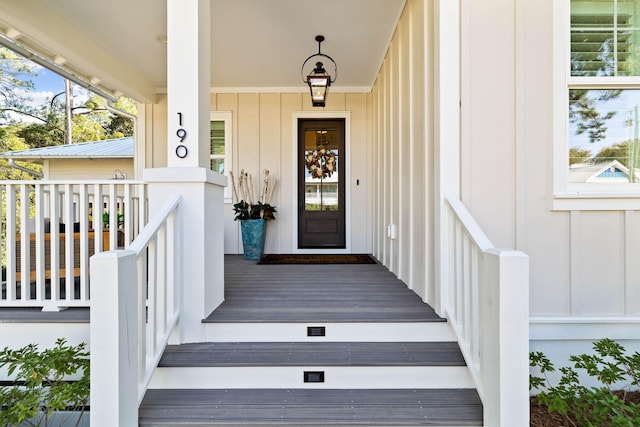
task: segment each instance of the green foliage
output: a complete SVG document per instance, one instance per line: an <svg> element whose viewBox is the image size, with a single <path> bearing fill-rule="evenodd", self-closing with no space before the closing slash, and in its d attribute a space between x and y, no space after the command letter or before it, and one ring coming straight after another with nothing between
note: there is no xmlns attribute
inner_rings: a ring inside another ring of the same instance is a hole
<svg viewBox="0 0 640 427"><path fill-rule="evenodd" d="M60 425L78 425L82 414L88 404L90 387L89 378L89 356L84 342L76 346L68 346L65 339L59 338L54 347L40 352L34 343L14 351L6 347L0 353L0 367L6 367L10 377L14 378L15 385L0 387L0 425L9 426L25 422L29 425L48 425L53 412L67 410L79 411L69 417L77 420L67 419L62 421ZM70 376L81 375L77 381L69 381Z"/></svg>
<svg viewBox="0 0 640 427"><path fill-rule="evenodd" d="M589 150L576 147L571 147L569 150L569 165L588 163L591 158L591 151Z"/></svg>
<svg viewBox="0 0 640 427"><path fill-rule="evenodd" d="M0 151L4 152L8 151L25 150L30 148L17 134L17 127L13 126L2 128L0 128ZM33 176L29 174L11 167L6 159L0 159L0 180L32 180ZM24 164L24 167L31 169L37 172L41 172L41 166L34 164Z"/></svg>
<svg viewBox="0 0 640 427"><path fill-rule="evenodd" d="M602 148L596 155L594 158L595 163L608 162L612 160L617 160L624 165L628 167L629 165L629 149L632 141L628 140L626 141L620 142L607 147Z"/></svg>
<svg viewBox="0 0 640 427"><path fill-rule="evenodd" d="M561 377L556 386L550 386L547 373L555 372L554 366L542 352L530 352L530 366L538 369L540 376L530 375L530 389L539 391L537 397L539 402L548 406L549 411L561 413L570 425L589 427L631 427L640 425L640 405L626 400L624 392L614 392L613 388L618 384L625 383L630 386L636 387L640 385L640 354L637 352L629 356L625 354L625 349L618 343L609 339L603 339L594 343L595 354L586 354L570 356L570 361L574 363L573 367L560 367ZM589 388L581 385L577 370L583 370L591 377L597 380L602 386Z"/></svg>
<svg viewBox="0 0 640 427"><path fill-rule="evenodd" d="M275 220L276 207L266 203L257 202L257 203L251 205L243 200L233 205L233 209L235 213L234 220L262 219L269 220Z"/></svg>
<svg viewBox="0 0 640 427"><path fill-rule="evenodd" d="M49 146L62 145L64 141L64 133L58 123L53 121L42 123L32 123L24 125L16 131L16 136L17 136L23 139L28 148L40 148Z"/></svg>

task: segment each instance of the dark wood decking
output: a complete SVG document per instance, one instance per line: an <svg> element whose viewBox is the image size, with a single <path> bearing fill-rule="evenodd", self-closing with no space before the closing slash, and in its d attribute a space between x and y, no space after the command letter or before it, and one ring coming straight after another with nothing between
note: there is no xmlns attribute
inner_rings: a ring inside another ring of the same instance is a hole
<svg viewBox="0 0 640 427"><path fill-rule="evenodd" d="M0 308L0 323L89 323L90 315L89 308L69 308L58 312L52 311L47 312L43 311L39 308L28 308L20 307L18 308Z"/></svg>
<svg viewBox="0 0 640 427"><path fill-rule="evenodd" d="M481 426L483 409L477 391L469 388L437 388L467 383L456 376L465 374L465 362L456 342L376 340L376 333L383 323L392 323L400 336L409 323L419 324L426 329L447 325L428 325L423 322L444 322L421 298L380 264L337 265L261 265L238 256L225 256L225 302L204 321L211 330L225 327L224 323L277 323L337 324L332 327L350 329L348 323L361 323L367 340L359 340L361 330L349 342L313 341L294 342L289 329L279 331L270 342L234 342L235 335L229 336L231 342L198 343L169 346L160 361L164 388L148 390L139 409L139 426L184 426L188 425L227 426L411 426ZM342 375L346 381L327 384L304 384L302 373L306 367ZM179 379L197 367L199 375L208 378L194 389L185 388ZM425 388L405 388L404 375ZM219 383L216 389L216 379L231 375L232 381ZM444 385L436 379L443 375L452 375ZM289 372L301 382L292 388ZM389 369L397 369L389 377Z"/></svg>
<svg viewBox="0 0 640 427"><path fill-rule="evenodd" d="M205 322L425 322L444 321L412 291L381 264L277 265L260 265L253 261L244 260L241 255L226 255L225 260L225 302L203 321Z"/></svg>
<svg viewBox="0 0 640 427"><path fill-rule="evenodd" d="M191 367L234 366L465 366L465 362L457 344L452 342L361 342L329 343L293 342L289 343L267 342L261 343L249 342L247 343L199 343L168 346L160 362L160 367L176 367L187 366Z"/></svg>
<svg viewBox="0 0 640 427"><path fill-rule="evenodd" d="M435 426L476 426L481 425L482 406L474 390L430 389L403 389L399 390L371 389L346 390L338 389L253 389L186 390L167 389L163 390L149 390L140 408L140 426L175 425L201 425L232 426L243 425L264 426L287 425L312 425L317 427L335 425L384 426L428 425ZM189 405L179 404L188 400Z"/></svg>

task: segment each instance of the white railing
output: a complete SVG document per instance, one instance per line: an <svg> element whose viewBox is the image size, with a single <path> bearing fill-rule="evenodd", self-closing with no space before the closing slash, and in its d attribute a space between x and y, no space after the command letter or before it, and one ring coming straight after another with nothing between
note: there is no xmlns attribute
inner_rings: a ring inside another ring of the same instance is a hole
<svg viewBox="0 0 640 427"><path fill-rule="evenodd" d="M91 307L90 340L91 344L91 425L95 427L106 426L132 426L138 424L138 407L145 393L152 375L168 342L171 332L178 322L180 310L180 285L181 269L180 195L151 217L149 223L127 249L100 253L91 258L91 276L93 297Z"/></svg>
<svg viewBox="0 0 640 427"><path fill-rule="evenodd" d="M443 288L442 302L444 313L456 333L461 349L478 389L484 408L484 425L499 427L529 426L528 361L529 262L527 255L519 251L495 248L457 196L453 194L445 194L445 222L447 239L444 243Z"/></svg>
<svg viewBox="0 0 640 427"><path fill-rule="evenodd" d="M105 181L9 181L0 183L2 214L0 225L0 237L3 273L0 307L41 307L48 310L89 305L89 258L95 253L110 249L127 247L147 221L147 205L146 184L136 181L109 180Z"/></svg>

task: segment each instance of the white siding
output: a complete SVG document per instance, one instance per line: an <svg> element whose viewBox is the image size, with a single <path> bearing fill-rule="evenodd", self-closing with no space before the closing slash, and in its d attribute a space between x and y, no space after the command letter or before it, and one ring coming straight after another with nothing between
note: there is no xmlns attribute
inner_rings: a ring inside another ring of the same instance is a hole
<svg viewBox="0 0 640 427"><path fill-rule="evenodd" d="M432 120L433 78L432 69L433 47L430 41L433 22L433 1L409 0L406 5L372 92L373 152L374 188L373 204L374 218L373 229L374 253L387 267L425 299L433 292L433 187L434 183L433 166L433 135ZM388 225L395 225L397 238L391 239L387 234Z"/></svg>
<svg viewBox="0 0 640 427"><path fill-rule="evenodd" d="M133 159L106 159L102 160L96 159L92 160L86 159L58 159L46 161L48 165L45 169L47 173L46 179L53 180L77 180L81 179L102 180L107 180L113 178L116 170L126 174L127 179L134 179L134 172Z"/></svg>

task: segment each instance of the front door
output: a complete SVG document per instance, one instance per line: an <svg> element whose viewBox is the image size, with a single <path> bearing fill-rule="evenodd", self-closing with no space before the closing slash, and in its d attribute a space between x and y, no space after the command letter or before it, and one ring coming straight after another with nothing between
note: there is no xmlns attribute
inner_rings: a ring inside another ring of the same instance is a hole
<svg viewBox="0 0 640 427"><path fill-rule="evenodd" d="M298 119L298 248L345 248L345 185L344 181L345 149L345 119Z"/></svg>

